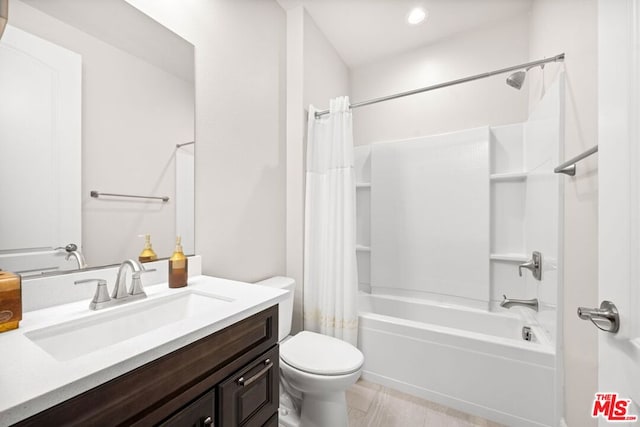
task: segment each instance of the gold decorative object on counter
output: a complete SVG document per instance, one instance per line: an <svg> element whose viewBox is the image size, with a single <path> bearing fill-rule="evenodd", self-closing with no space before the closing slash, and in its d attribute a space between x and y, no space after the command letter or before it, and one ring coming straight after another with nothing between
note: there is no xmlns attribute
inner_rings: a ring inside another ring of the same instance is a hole
<svg viewBox="0 0 640 427"><path fill-rule="evenodd" d="M19 328L19 322L22 318L21 284L21 280L20 276L10 272L0 271L0 332L3 332Z"/></svg>

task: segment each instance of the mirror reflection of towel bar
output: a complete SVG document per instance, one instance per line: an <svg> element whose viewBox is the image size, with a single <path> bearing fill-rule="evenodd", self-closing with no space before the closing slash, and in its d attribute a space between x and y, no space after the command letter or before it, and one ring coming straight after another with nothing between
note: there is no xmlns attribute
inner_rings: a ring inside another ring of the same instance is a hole
<svg viewBox="0 0 640 427"><path fill-rule="evenodd" d="M94 198L98 198L101 196L122 197L129 198L150 199L161 200L164 202L168 202L170 197L164 196L159 197L155 196L148 196L130 195L122 194L108 193L100 192L93 190L90 192L90 196Z"/></svg>

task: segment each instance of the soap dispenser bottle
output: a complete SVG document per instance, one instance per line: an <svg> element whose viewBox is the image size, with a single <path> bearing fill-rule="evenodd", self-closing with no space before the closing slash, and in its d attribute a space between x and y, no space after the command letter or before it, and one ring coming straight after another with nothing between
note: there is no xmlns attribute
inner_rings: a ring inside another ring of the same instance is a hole
<svg viewBox="0 0 640 427"><path fill-rule="evenodd" d="M139 261L143 263L157 260L157 255L152 248L150 237L150 234L145 234L145 244L144 248L138 257Z"/></svg>
<svg viewBox="0 0 640 427"><path fill-rule="evenodd" d="M179 235L176 239L176 246L174 252L169 260L169 276L168 280L170 288L179 288L187 285L188 273L188 260L183 251L181 244L181 238Z"/></svg>

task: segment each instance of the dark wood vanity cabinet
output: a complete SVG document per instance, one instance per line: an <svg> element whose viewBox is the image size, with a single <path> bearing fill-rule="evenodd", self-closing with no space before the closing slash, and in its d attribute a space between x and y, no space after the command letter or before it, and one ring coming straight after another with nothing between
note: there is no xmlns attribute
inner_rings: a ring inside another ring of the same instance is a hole
<svg viewBox="0 0 640 427"><path fill-rule="evenodd" d="M230 377L218 386L218 414L220 422L219 427L250 426L262 426L267 424L278 409L279 397L279 359L278 348L276 347L266 353Z"/></svg>
<svg viewBox="0 0 640 427"><path fill-rule="evenodd" d="M186 427L277 426L279 374L278 331L278 313L276 305L175 351L16 424L20 426L50 425L63 426L145 426Z"/></svg>
<svg viewBox="0 0 640 427"><path fill-rule="evenodd" d="M167 420L161 423L161 427L202 427L213 426L216 418L215 403L215 390L206 393L195 401L179 411Z"/></svg>

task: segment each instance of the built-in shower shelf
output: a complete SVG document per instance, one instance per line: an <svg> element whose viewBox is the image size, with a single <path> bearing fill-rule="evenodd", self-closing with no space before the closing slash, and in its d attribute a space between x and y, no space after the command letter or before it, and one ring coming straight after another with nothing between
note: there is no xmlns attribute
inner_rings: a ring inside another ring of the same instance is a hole
<svg viewBox="0 0 640 427"><path fill-rule="evenodd" d="M371 187L371 183L367 183L363 182L361 183L356 183L356 189L370 189Z"/></svg>
<svg viewBox="0 0 640 427"><path fill-rule="evenodd" d="M527 177L527 173L523 172L515 172L511 173L499 173L490 175L490 180L494 182L509 181L525 181Z"/></svg>
<svg viewBox="0 0 640 427"><path fill-rule="evenodd" d="M363 252L371 252L371 247L362 245L356 245L356 251Z"/></svg>
<svg viewBox="0 0 640 427"><path fill-rule="evenodd" d="M524 254L514 253L494 253L490 255L490 259L494 261L515 262L525 262L529 260L529 256Z"/></svg>

